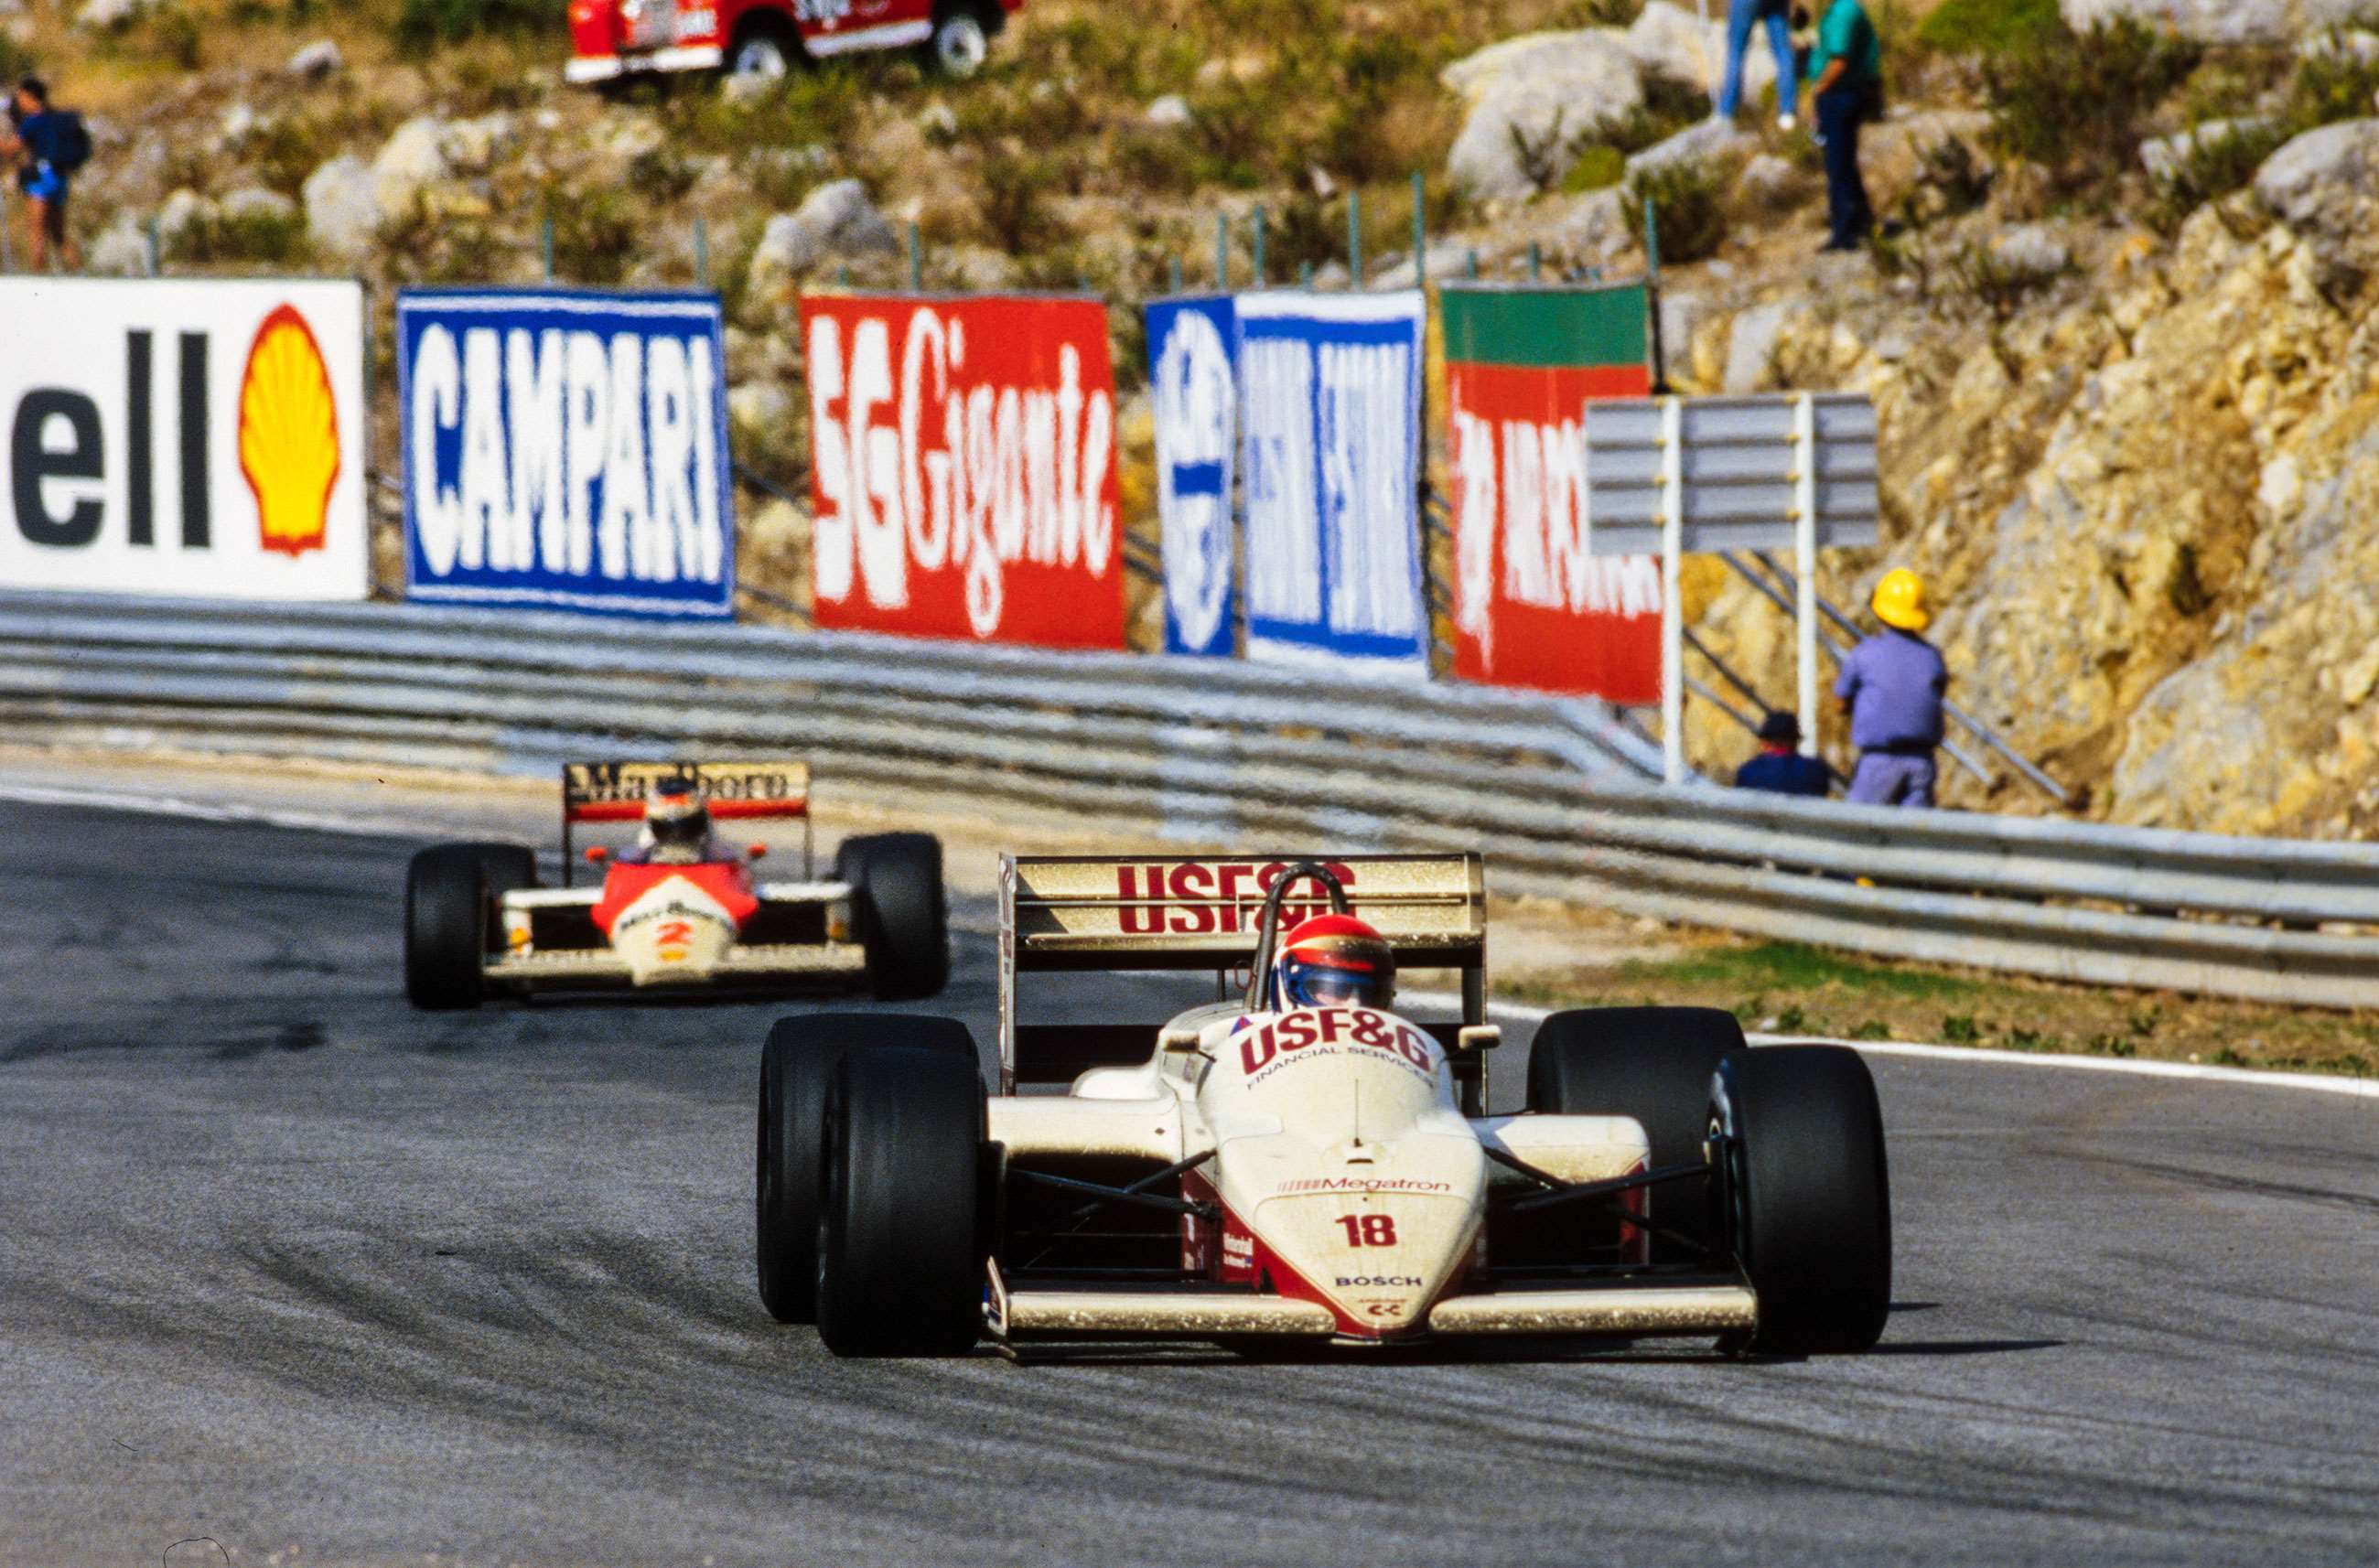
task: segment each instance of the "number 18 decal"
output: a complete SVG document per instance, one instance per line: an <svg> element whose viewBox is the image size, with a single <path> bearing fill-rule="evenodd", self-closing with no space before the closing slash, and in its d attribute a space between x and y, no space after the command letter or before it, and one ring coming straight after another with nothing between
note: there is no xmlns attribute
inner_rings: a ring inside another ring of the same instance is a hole
<svg viewBox="0 0 2379 1568"><path fill-rule="evenodd" d="M1349 1246L1356 1247L1382 1247L1396 1245L1397 1238L1394 1217L1383 1213L1340 1216L1337 1222L1346 1228Z"/></svg>

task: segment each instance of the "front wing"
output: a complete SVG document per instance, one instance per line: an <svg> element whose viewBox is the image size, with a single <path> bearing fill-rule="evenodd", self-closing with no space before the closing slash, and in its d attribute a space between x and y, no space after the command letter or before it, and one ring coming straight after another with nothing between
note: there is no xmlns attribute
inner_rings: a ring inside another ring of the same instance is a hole
<svg viewBox="0 0 2379 1568"><path fill-rule="evenodd" d="M730 950L714 968L648 983L646 990L667 986L731 985L771 979L862 975L866 968L863 949L856 944L830 942L814 945L784 944L741 946ZM608 948L547 951L493 956L482 970L487 982L532 988L632 983L630 967Z"/></svg>

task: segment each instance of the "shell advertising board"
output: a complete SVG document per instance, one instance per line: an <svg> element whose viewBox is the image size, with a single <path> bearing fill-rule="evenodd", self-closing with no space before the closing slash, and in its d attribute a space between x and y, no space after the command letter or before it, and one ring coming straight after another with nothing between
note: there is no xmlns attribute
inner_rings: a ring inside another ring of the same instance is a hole
<svg viewBox="0 0 2379 1568"><path fill-rule="evenodd" d="M355 600L368 595L363 286L352 281L15 279L0 282L0 587L264 600Z"/></svg>

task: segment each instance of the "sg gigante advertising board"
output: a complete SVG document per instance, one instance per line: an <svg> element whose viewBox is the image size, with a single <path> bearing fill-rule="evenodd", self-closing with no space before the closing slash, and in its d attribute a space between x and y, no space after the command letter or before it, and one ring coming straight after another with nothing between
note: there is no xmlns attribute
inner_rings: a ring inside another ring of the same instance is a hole
<svg viewBox="0 0 2379 1568"><path fill-rule="evenodd" d="M269 600L361 599L368 591L365 469L364 292L354 281L82 280L6 278L0 292L0 586Z"/></svg>
<svg viewBox="0 0 2379 1568"><path fill-rule="evenodd" d="M414 599L667 617L724 617L733 613L734 544L720 305L714 295L556 290L421 289L401 295L397 312L408 596Z"/></svg>
<svg viewBox="0 0 2379 1568"><path fill-rule="evenodd" d="M1124 644L1125 599L1115 458L1114 393L1105 305L1079 297L807 296L802 302L812 416L815 624L832 628L1063 647L1119 649Z"/></svg>

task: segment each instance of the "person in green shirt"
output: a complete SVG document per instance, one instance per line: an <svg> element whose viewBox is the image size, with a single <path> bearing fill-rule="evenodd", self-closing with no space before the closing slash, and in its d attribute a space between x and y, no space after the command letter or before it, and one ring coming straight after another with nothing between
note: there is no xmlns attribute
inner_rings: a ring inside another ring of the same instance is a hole
<svg viewBox="0 0 2379 1568"><path fill-rule="evenodd" d="M1876 117L1880 103L1881 59L1878 36L1858 0L1830 0L1819 21L1809 66L1809 84L1829 189L1830 235L1824 250L1845 251L1863 247L1873 226L1873 213L1857 163L1858 131L1864 121Z"/></svg>

